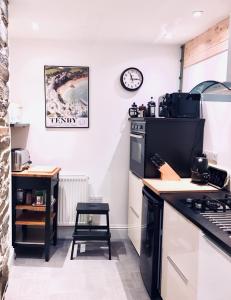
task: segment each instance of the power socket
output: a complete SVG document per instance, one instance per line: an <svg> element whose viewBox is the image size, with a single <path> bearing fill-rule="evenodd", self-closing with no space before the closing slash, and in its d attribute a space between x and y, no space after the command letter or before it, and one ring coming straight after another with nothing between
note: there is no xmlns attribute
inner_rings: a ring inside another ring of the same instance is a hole
<svg viewBox="0 0 231 300"><path fill-rule="evenodd" d="M209 163L216 164L217 164L218 160L218 153L211 151L207 150L203 152L206 154L206 155L209 162Z"/></svg>

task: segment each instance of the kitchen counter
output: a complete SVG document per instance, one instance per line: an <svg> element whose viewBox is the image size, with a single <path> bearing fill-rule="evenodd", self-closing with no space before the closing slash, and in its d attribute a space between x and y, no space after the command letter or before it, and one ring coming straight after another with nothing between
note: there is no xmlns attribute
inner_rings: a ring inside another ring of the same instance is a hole
<svg viewBox="0 0 231 300"><path fill-rule="evenodd" d="M191 182L191 178L182 178L181 180L177 181L173 181L157 179L143 179L143 183L155 193L159 195L164 194L162 193L166 193L193 192L215 192L219 191L215 188L209 185L202 185L196 184Z"/></svg>
<svg viewBox="0 0 231 300"><path fill-rule="evenodd" d="M196 196L200 197L205 193L194 193L186 192L184 193L179 193L175 194L169 193L162 194L161 197L185 217L188 219L204 232L209 238L230 256L231 256L231 239L228 234L228 233L221 230L214 224L200 214L197 210L193 209L188 205L185 205L185 199L191 197L196 198ZM225 193L221 191L216 193L216 197L219 197L219 193L221 195ZM206 193L206 195L213 197L215 193Z"/></svg>
<svg viewBox="0 0 231 300"><path fill-rule="evenodd" d="M222 231L214 224L204 217L196 210L185 204L185 199L190 197L195 198L201 198L206 192L206 195L213 197L216 191L216 197L219 197L219 195L224 195L224 192L220 191L217 189L208 185L197 185L190 182L190 179L180 179L182 180L177 182L175 181L165 181L158 179L143 179L143 183L155 193L160 196L163 200L167 202L185 217L188 219L199 228L215 243L223 250L229 255L231 256L231 239L227 233Z"/></svg>

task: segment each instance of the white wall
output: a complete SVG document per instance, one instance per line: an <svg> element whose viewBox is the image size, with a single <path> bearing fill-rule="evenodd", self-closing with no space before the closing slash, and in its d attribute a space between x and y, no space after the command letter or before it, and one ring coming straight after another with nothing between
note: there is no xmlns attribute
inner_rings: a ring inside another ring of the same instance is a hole
<svg viewBox="0 0 231 300"><path fill-rule="evenodd" d="M71 172L77 174L85 174L90 177L91 189L91 195L102 196L110 205L112 226L127 226L127 201L129 157L129 126L127 110L133 102L146 103L152 95L156 99L163 93L176 91L178 87L179 65L179 48L175 46L158 46L115 44L80 44L76 42L37 40L10 40L10 98L12 102L20 102L24 108L24 118L29 120L30 124L29 130L23 129L14 129L13 146L23 145L29 150L34 164L42 164L57 165L61 167L63 172ZM81 65L90 67L90 129L46 129L44 121L45 110L43 70L44 65ZM144 84L138 92L133 93L123 90L119 82L119 76L124 69L131 66L140 68L144 75Z"/></svg>
<svg viewBox="0 0 231 300"><path fill-rule="evenodd" d="M203 102L203 115L206 120L205 125L204 148L205 150L214 152L218 154L218 164L227 168L231 170L231 145L229 138L231 135L231 117L230 119L231 102ZM183 87L184 91L190 91L194 86L203 81L208 80L226 81L227 73L228 55L228 51L227 51L201 62L196 64L189 67L184 70L184 78Z"/></svg>
<svg viewBox="0 0 231 300"><path fill-rule="evenodd" d="M226 80L227 71L228 51L219 54L208 59L193 65L184 69L183 86L183 91L188 92L199 83L203 81L209 80L213 80L220 81L222 82Z"/></svg>

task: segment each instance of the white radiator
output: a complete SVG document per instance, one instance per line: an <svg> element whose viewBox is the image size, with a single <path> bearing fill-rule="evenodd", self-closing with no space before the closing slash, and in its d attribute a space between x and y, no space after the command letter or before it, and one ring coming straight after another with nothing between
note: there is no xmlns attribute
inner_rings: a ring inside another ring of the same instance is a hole
<svg viewBox="0 0 231 300"><path fill-rule="evenodd" d="M76 214L76 207L78 202L88 202L88 177L84 175L60 175L59 188L59 198L58 221L58 225L63 226L71 226L75 224ZM87 215L80 215L79 222L83 223L87 223Z"/></svg>

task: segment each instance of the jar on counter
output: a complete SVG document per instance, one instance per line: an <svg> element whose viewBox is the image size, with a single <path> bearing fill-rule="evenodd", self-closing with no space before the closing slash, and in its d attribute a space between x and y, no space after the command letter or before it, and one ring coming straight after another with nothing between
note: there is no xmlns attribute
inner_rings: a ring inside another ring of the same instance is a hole
<svg viewBox="0 0 231 300"><path fill-rule="evenodd" d="M16 195L17 199L17 203L19 204L23 204L24 200L24 190L22 189L17 189L17 197Z"/></svg>
<svg viewBox="0 0 231 300"><path fill-rule="evenodd" d="M26 190L26 195L25 199L26 197L25 201L27 205L31 205L32 203L32 192L33 191L29 190L27 192Z"/></svg>

